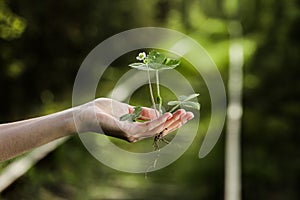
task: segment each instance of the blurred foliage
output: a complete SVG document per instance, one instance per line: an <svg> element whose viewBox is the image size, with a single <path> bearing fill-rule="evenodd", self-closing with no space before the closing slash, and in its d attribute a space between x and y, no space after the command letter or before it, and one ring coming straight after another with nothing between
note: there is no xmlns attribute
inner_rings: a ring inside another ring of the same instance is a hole
<svg viewBox="0 0 300 200"><path fill-rule="evenodd" d="M26 26L26 23L24 19L14 14L9 10L4 1L5 0L1 0L0 3L0 38L2 38L8 40L14 39L20 37L20 36L23 32ZM18 70L15 70L17 74Z"/></svg>
<svg viewBox="0 0 300 200"><path fill-rule="evenodd" d="M19 0L0 0L0 71L1 105L0 122L7 122L54 112L71 106L71 96L73 84L78 69L85 56L99 43L108 37L127 29L144 26L160 26L174 29L187 34L203 45L218 66L225 83L227 82L228 48L229 44L228 19L240 20L243 27L243 44L245 49L244 92L243 100L244 110L242 133L242 160L243 199L299 199L300 171L299 147L300 89L299 72L300 50L299 46L300 24L299 1L245 0L238 1L204 0L154 0L150 1L132 0L88 0L84 1L74 0L53 1L49 0L30 2ZM144 174L129 174L116 171L101 164L86 151L78 138L74 137L49 155L1 194L1 199L132 199L136 198L147 199L164 199L168 198L179 199L223 199L224 159L224 145L222 136L212 152L202 160L198 159L197 154L210 118L210 103L209 94L203 81L194 76L196 70L183 60L182 67L177 70L187 77L197 92L201 92L201 120L199 132L192 145L181 158L166 168L148 174L146 179ZM137 52L131 52L117 60L106 70L98 96L106 96L123 74L129 70L127 65ZM116 141L121 146L141 153L143 146L151 146L151 139L143 143L134 145ZM145 95L146 87L138 90L134 95L133 103L141 104L145 98L150 99Z"/></svg>

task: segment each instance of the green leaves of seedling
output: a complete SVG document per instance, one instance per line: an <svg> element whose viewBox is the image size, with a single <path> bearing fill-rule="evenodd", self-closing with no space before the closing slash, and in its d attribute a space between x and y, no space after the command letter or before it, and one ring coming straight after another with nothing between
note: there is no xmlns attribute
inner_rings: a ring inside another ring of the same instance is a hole
<svg viewBox="0 0 300 200"><path fill-rule="evenodd" d="M184 95L179 96L179 101L186 102L184 101L188 101L199 96L199 94L197 93L193 94L192 94L188 96L184 96Z"/></svg>
<svg viewBox="0 0 300 200"><path fill-rule="evenodd" d="M175 111L178 107L186 108L197 109L195 110L200 110L200 104L197 102L189 101L194 98L195 98L200 95L196 93L197 94L193 94L188 96L183 96L185 95L179 96L179 97L177 101L169 101L168 104L169 106L173 106L173 108L169 111L171 112Z"/></svg>
<svg viewBox="0 0 300 200"><path fill-rule="evenodd" d="M169 58L162 54L157 51L153 50L143 59L143 62L141 62L129 64L130 67L140 70L148 70L152 71L159 70L172 69L176 67L180 64L180 60Z"/></svg>
<svg viewBox="0 0 300 200"><path fill-rule="evenodd" d="M144 120L142 119L141 118L142 107L140 106L136 106L135 108L134 106L134 110L133 113L129 114L126 114L120 117L120 121L124 121L137 122L144 122L148 120Z"/></svg>
<svg viewBox="0 0 300 200"><path fill-rule="evenodd" d="M150 51L149 53L144 60L144 63L147 64L155 63L158 64L163 64L163 63L166 58L166 56L154 50Z"/></svg>

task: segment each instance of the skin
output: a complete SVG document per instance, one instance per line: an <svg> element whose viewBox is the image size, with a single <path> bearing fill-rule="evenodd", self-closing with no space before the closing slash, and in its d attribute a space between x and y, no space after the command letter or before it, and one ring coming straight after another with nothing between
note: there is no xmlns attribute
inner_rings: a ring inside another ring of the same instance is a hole
<svg viewBox="0 0 300 200"><path fill-rule="evenodd" d="M192 113L181 109L172 114L166 113L158 117L158 113L153 109L143 107L140 118L150 120L144 123L138 122L119 121L120 116L134 111L133 106L110 99L106 98L100 98L91 102L69 109L49 115L31 119L15 122L3 124L0 125L0 161L4 161L59 138L72 135L81 134L89 134L85 132L93 132L102 133L109 136L119 138L131 142L135 142L147 138L152 137L163 131L163 136L168 134L179 128L194 117Z"/></svg>

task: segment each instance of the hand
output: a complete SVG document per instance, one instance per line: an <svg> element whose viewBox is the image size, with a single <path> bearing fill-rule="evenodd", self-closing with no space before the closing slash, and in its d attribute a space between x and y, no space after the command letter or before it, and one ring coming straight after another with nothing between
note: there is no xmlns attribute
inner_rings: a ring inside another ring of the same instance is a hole
<svg viewBox="0 0 300 200"><path fill-rule="evenodd" d="M190 120L194 117L193 113L180 109L173 113L166 113L157 118L158 113L153 109L143 107L141 114L143 119L148 119L149 121L143 123L137 122L120 121L119 118L125 114L132 113L134 110L133 106L110 99L106 98L100 98L76 108L75 109L74 117L76 124L76 128L79 133L91 131L101 133L103 132L107 135L125 140L129 142L135 142L139 140L151 137L163 131L163 136L174 131Z"/></svg>

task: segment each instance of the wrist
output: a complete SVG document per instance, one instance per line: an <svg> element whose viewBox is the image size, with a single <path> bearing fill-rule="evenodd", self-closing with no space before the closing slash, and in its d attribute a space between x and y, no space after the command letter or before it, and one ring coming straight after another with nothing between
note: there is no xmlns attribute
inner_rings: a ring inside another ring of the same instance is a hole
<svg viewBox="0 0 300 200"><path fill-rule="evenodd" d="M71 108L64 111L60 112L59 111L59 115L58 119L62 127L63 131L65 135L72 135L76 133L76 128L73 116L73 108Z"/></svg>

